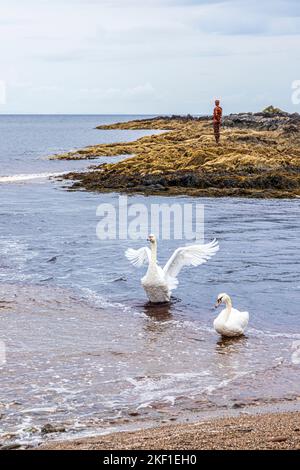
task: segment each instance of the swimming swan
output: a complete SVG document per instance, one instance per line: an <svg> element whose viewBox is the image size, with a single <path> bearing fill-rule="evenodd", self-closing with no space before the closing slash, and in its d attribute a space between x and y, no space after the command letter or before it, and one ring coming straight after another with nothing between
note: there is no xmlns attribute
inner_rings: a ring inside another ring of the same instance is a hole
<svg viewBox="0 0 300 470"><path fill-rule="evenodd" d="M220 304L224 303L226 304L226 308L222 310L218 317L214 321L214 327L215 331L223 336L231 337L238 336L243 334L248 324L249 320L249 312L240 312L239 310L232 308L232 304L231 299L226 293L218 294L217 302L214 308L217 308Z"/></svg>
<svg viewBox="0 0 300 470"><path fill-rule="evenodd" d="M177 248L163 269L157 264L157 241L155 235L149 235L148 240L150 243L150 248L144 247L137 250L130 248L124 253L127 258L135 267L140 267L144 264L148 264L148 269L146 275L141 279L141 283L146 293L149 300L153 303L160 303L169 302L171 297L171 291L177 287L178 283L177 277L179 273L184 266L197 266L203 264L214 255L219 249L218 241L214 240L210 243L203 245L194 245Z"/></svg>

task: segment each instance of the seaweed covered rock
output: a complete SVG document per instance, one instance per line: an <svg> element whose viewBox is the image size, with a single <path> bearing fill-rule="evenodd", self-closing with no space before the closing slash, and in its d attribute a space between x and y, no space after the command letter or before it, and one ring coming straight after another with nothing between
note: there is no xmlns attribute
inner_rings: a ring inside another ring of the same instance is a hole
<svg viewBox="0 0 300 470"><path fill-rule="evenodd" d="M300 132L300 115L297 113L291 114L278 110L278 108L273 108L275 112L265 112L265 110L260 113L247 113L231 114L225 117L222 124L226 127L236 127L240 128L273 131L279 130L287 132Z"/></svg>
<svg viewBox="0 0 300 470"><path fill-rule="evenodd" d="M271 105L267 107L262 111L263 114L272 116L277 115L286 115L289 114L283 111L279 108L277 108L272 105Z"/></svg>
<svg viewBox="0 0 300 470"><path fill-rule="evenodd" d="M128 142L97 145L56 157L59 158L97 158L103 156L124 155L124 160L114 163L108 163L91 168L89 172L69 174L63 177L73 181L72 189L83 188L92 191L118 191L132 193L173 195L186 194L197 196L215 196L272 197L300 197L300 117L298 113L290 114L275 109L271 112L231 114L225 117L220 147L215 145L211 117L175 116L139 120L102 126L101 129L157 129L164 130L159 134L143 137L133 142Z"/></svg>

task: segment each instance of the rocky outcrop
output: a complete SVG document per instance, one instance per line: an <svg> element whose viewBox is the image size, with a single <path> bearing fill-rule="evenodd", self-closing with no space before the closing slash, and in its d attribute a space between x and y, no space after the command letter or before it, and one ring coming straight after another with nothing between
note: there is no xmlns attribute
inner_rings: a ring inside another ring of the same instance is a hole
<svg viewBox="0 0 300 470"><path fill-rule="evenodd" d="M224 118L220 146L216 146L213 134L211 117L195 118L191 116L179 117L162 117L109 125L99 127L103 129L164 129L169 131L156 135L143 137L134 142L97 145L59 156L59 158L94 158L103 156L128 155L131 157L117 163L99 165L91 171L80 174L74 173L65 176L66 179L73 180L73 189L82 188L93 191L121 191L129 193L160 194L168 195L189 194L195 196L234 196L257 197L300 197L300 117L297 113L290 114L277 110L271 112L230 114Z"/></svg>
<svg viewBox="0 0 300 470"><path fill-rule="evenodd" d="M223 121L223 126L230 128L235 127L243 129L251 129L271 131L282 131L287 133L298 132L300 131L300 115L297 113L291 114L281 111L269 113L269 112L264 111L260 113L247 113L231 114L225 117Z"/></svg>

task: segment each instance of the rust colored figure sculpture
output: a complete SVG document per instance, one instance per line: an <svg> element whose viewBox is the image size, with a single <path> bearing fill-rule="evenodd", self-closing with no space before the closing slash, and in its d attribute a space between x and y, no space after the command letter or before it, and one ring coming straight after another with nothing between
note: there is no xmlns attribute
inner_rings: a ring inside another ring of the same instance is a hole
<svg viewBox="0 0 300 470"><path fill-rule="evenodd" d="M215 106L213 114L213 123L215 139L217 144L219 144L220 138L220 131L222 119L222 109L220 106L220 101L218 100L215 101Z"/></svg>

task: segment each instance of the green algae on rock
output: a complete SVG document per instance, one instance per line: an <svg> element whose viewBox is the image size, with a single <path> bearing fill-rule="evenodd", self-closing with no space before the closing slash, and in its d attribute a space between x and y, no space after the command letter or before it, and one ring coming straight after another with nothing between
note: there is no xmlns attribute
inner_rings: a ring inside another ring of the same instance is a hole
<svg viewBox="0 0 300 470"><path fill-rule="evenodd" d="M279 108L277 108L272 105L271 105L267 107L262 111L262 113L269 114L279 114L279 113L283 114L285 112L283 111Z"/></svg>

